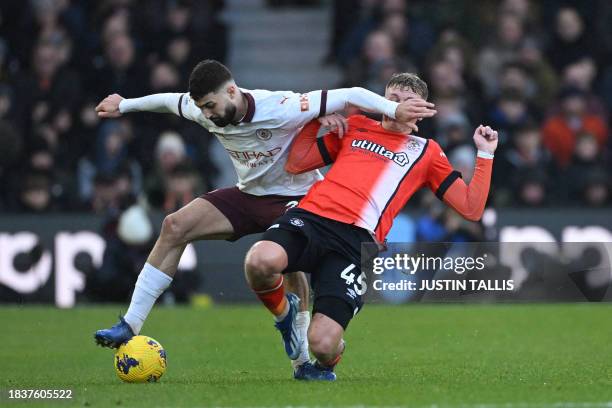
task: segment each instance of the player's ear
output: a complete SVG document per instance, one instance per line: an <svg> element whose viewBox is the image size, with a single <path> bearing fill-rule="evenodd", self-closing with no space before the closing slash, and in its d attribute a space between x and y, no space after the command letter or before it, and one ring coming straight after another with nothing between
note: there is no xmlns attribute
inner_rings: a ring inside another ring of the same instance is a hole
<svg viewBox="0 0 612 408"><path fill-rule="evenodd" d="M237 94L238 89L237 88L236 84L232 83L231 83L227 85L226 91L229 96L233 99Z"/></svg>

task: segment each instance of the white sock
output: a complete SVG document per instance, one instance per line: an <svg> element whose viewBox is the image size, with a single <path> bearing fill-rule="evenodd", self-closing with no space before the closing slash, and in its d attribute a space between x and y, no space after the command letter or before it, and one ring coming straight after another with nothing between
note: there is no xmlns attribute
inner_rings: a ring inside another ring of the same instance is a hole
<svg viewBox="0 0 612 408"><path fill-rule="evenodd" d="M138 277L128 310L124 317L125 321L130 325L135 335L139 334L144 322L158 298L171 283L173 279L169 276L146 262Z"/></svg>
<svg viewBox="0 0 612 408"><path fill-rule="evenodd" d="M296 319L296 324L301 333L303 338L303 342L300 355L296 360L292 360L292 365L294 369L298 366L310 360L309 348L307 334L310 322L310 312L308 311L298 312Z"/></svg>

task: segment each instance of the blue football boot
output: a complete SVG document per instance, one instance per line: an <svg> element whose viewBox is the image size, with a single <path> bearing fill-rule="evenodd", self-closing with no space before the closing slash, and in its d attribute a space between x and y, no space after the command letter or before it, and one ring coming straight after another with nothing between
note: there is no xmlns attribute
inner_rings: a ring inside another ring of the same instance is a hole
<svg viewBox="0 0 612 408"><path fill-rule="evenodd" d="M313 362L315 363L307 362L297 367L294 373L294 377L296 380L315 381L335 381L337 377L333 370L339 362L346 349L346 343L343 338L341 341L342 346L342 350L335 362L333 366L329 367L322 366L318 361Z"/></svg>
<svg viewBox="0 0 612 408"><path fill-rule="evenodd" d="M315 364L310 362L306 362L299 366L298 366L294 373L294 377L296 380L311 381L336 381L336 375L333 371L333 368L328 368L320 366L317 361Z"/></svg>
<svg viewBox="0 0 612 408"><path fill-rule="evenodd" d="M286 353L292 361L298 358L300 354L300 348L304 341L299 330L296 325L296 318L298 313L300 300L298 296L292 293L287 293L286 297L289 304L289 311L286 317L282 320L275 323L275 326L281 333Z"/></svg>
<svg viewBox="0 0 612 408"><path fill-rule="evenodd" d="M103 329L95 332L94 337L97 344L104 347L117 348L123 343L132 338L134 334L128 323L120 316L120 321L109 329Z"/></svg>

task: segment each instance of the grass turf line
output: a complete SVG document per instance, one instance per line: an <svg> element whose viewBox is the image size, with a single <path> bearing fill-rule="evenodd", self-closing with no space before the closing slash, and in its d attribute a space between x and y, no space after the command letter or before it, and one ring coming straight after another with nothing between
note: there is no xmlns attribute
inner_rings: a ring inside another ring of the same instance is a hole
<svg viewBox="0 0 612 408"><path fill-rule="evenodd" d="M408 306L368 305L350 325L347 335L348 349L337 371L339 379L336 383L304 383L294 381L278 335L272 327L272 320L262 307L215 307L211 309L155 308L142 333L161 341L168 354L168 371L159 384L124 384L114 375L112 351L95 347L92 336L96 329L113 325L119 307L84 307L68 310L40 307L0 307L0 320L3 324L0 383L3 393L0 405L7 405L6 389L75 389L72 401L16 401L14 406L138 406L146 407L247 406L436 406L547 407L569 402L586 407L605 406L612 398L611 304L539 305L421 305Z"/></svg>

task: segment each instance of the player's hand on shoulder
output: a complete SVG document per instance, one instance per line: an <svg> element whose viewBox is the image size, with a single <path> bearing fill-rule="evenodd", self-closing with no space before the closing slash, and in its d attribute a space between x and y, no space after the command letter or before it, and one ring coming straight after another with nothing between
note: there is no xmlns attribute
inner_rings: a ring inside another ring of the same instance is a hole
<svg viewBox="0 0 612 408"><path fill-rule="evenodd" d="M413 98L400 103L396 109L395 119L400 122L409 122L416 119L419 120L426 118L432 117L438 112L434 109L435 105L420 98Z"/></svg>
<svg viewBox="0 0 612 408"><path fill-rule="evenodd" d="M475 130L474 137L474 142L478 150L493 154L497 148L498 142L498 132L490 127L481 125Z"/></svg>
<svg viewBox="0 0 612 408"><path fill-rule="evenodd" d="M327 115L320 118L318 120L324 128L325 128L329 131L336 132L339 138L342 138L348 130L348 124L347 119L343 116L334 112L333 114Z"/></svg>
<svg viewBox="0 0 612 408"><path fill-rule="evenodd" d="M119 117L122 115L119 109L119 104L124 98L117 94L113 94L108 96L97 105L95 109L99 117L104 118L114 118Z"/></svg>

